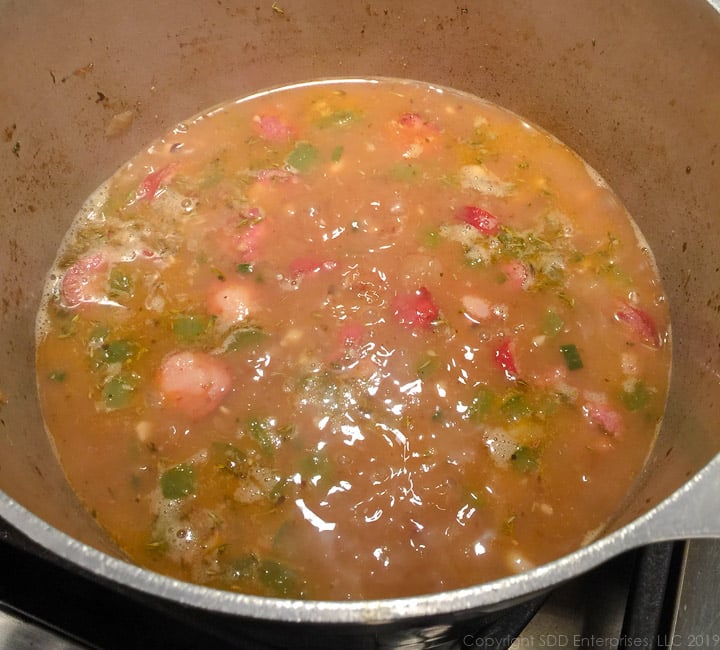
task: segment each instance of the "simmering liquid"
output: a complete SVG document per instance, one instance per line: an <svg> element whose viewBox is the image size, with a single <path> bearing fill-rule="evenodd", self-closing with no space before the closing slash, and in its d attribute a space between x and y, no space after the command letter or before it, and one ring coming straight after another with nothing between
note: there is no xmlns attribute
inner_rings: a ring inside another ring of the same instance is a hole
<svg viewBox="0 0 720 650"><path fill-rule="evenodd" d="M500 107L451 90L397 80L347 80L300 84L227 103L177 126L131 160L89 198L61 245L38 318L37 377L46 425L70 482L89 510L132 561L161 573L209 586L271 596L336 600L393 597L458 588L520 572L573 551L596 536L619 507L648 455L663 413L670 363L668 314L651 253L618 198L579 157L553 138Z"/></svg>

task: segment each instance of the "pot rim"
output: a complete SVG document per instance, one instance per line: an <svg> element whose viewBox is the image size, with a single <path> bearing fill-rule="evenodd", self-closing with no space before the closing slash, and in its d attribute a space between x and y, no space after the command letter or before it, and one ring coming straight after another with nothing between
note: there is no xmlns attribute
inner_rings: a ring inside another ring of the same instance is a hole
<svg viewBox="0 0 720 650"><path fill-rule="evenodd" d="M206 587L172 578L106 554L68 535L37 516L0 489L0 516L32 540L62 559L109 583L180 604L220 613L276 622L330 624L381 624L432 616L462 612L498 610L529 599L585 572L622 552L646 543L697 536L720 536L720 512L715 518L719 520L706 525L701 520L711 512L697 505L697 492L701 490L703 504L711 505L720 488L720 453L712 461L661 503L620 528L562 557L524 572L460 589L388 599L337 601L285 599L243 594ZM369 75L361 77L345 76L317 78L269 87L230 101L240 103L290 87L309 86L337 83L374 83L390 81L402 84L422 84L436 90L487 101L481 96L443 84L398 77ZM201 111L187 120L212 113L227 102L222 102ZM720 11L720 0L707 0L711 5ZM529 121L534 129L547 133L542 127ZM505 109L525 121L524 117Z"/></svg>
<svg viewBox="0 0 720 650"><path fill-rule="evenodd" d="M383 624L431 616L455 614L462 612L498 610L529 599L585 572L626 550L648 543L691 537L720 536L720 512L715 518L707 516L716 504L716 495L720 485L720 453L701 470L661 503L623 527L567 555L523 573L455 590L390 599L342 601L323 601L274 598L224 591L181 581L110 556L71 537L30 512L4 492L0 491L0 516L31 539L59 557L110 583L181 604L221 613L259 620L294 623L337 624Z"/></svg>

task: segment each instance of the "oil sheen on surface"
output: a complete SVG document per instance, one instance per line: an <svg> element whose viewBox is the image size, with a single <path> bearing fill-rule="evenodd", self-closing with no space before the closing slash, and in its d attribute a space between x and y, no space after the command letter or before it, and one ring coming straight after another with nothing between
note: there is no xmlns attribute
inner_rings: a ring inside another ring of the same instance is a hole
<svg viewBox="0 0 720 650"><path fill-rule="evenodd" d="M462 587L523 571L573 551L598 533L617 509L643 466L662 416L670 366L669 319L651 254L618 199L578 157L557 141L499 107L446 89L392 80L349 80L301 84L228 103L178 126L124 166L88 200L59 252L38 320L38 381L46 423L68 478L87 507L135 563L203 585L271 596L340 600L404 596Z"/></svg>

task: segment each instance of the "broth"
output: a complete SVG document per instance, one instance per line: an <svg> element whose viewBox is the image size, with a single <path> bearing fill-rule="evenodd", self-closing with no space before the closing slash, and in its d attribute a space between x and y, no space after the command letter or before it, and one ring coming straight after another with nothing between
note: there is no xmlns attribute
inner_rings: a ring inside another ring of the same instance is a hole
<svg viewBox="0 0 720 650"><path fill-rule="evenodd" d="M82 501L133 562L162 573L209 586L271 596L339 600L404 596L457 588L527 570L575 550L595 537L617 510L643 466L662 418L670 368L669 317L651 253L620 201L587 165L559 141L498 106L462 93L421 83L379 79L322 81L285 87L221 105L172 129L125 165L87 200L58 253L38 318L37 379L46 425L69 480Z"/></svg>

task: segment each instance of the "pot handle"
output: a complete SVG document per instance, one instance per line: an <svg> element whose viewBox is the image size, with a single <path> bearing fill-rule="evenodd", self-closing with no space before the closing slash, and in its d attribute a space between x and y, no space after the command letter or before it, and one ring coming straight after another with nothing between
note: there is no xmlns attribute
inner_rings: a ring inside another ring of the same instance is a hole
<svg viewBox="0 0 720 650"><path fill-rule="evenodd" d="M662 541L696 538L720 538L720 453L715 458L680 488L657 506L637 521L633 543L641 544Z"/></svg>

